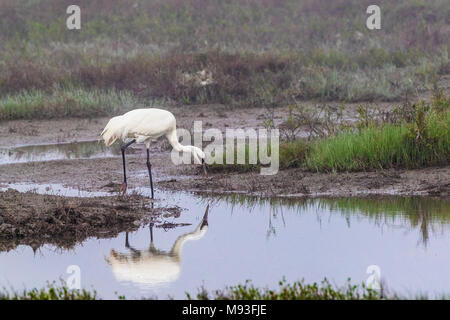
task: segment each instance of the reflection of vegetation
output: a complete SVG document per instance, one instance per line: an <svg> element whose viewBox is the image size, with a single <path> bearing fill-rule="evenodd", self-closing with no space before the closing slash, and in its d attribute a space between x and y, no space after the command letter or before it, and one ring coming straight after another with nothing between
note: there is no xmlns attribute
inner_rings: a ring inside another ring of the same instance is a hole
<svg viewBox="0 0 450 320"><path fill-rule="evenodd" d="M253 197L245 195L234 194L218 196L218 199L222 199L230 203L234 209L235 206L241 206L250 211L255 211L262 206L270 206L269 232L274 234L274 228L272 222L272 216L280 215L284 224L283 208L288 208L300 213L311 211L318 213L317 209L334 212L343 216L350 221L351 217L361 216L366 217L370 220L378 224L398 224L408 229L419 229L421 236L421 242L426 245L429 238L430 231L434 230L445 225L450 225L450 200L439 198L409 197L385 197L363 198L321 198L315 199L305 198L301 199L287 198L273 198Z"/></svg>
<svg viewBox="0 0 450 320"><path fill-rule="evenodd" d="M409 223L409 229L419 228L423 243L426 244L429 238L430 229L433 231L437 225L443 225L450 224L450 201L443 199L436 199L417 197L391 197L393 198L371 199L346 198L338 199L322 199L321 202L327 205L329 209L333 211L337 210L342 214L348 217L355 214L361 214L370 218L378 223L395 223L399 222L402 224Z"/></svg>

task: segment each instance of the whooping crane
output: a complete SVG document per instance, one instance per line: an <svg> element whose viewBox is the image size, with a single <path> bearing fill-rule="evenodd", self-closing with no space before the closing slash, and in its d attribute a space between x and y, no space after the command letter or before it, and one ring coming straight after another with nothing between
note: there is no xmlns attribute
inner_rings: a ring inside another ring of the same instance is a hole
<svg viewBox="0 0 450 320"><path fill-rule="evenodd" d="M118 138L124 142L121 148L122 154L124 180L121 190L123 194L126 192L127 184L125 157L125 151L132 143L143 143L146 145L147 157L147 166L150 180L151 194L152 198L154 197L153 184L149 151L151 141L165 135L169 142L176 151L183 152L188 152L192 154L196 163L202 163L204 172L206 176L205 154L200 148L193 146L184 146L179 143L176 132L176 120L174 116L171 112L165 110L154 108L148 108L144 109L136 109L128 112L122 115L111 118L101 134L106 146L111 146Z"/></svg>
<svg viewBox="0 0 450 320"><path fill-rule="evenodd" d="M115 277L118 281L129 281L139 285L148 286L152 287L157 285L174 281L178 278L181 271L181 253L183 246L187 241L194 240L198 240L206 234L208 227L208 218L209 204L201 221L194 231L185 234L178 237L169 252L158 250L154 245L153 241L152 224L150 226L150 239L151 241L150 248L146 250L138 250L130 246L128 239L128 234L126 232L125 247L131 251L127 253L122 253L116 252L113 248L110 252L110 256L106 259Z"/></svg>

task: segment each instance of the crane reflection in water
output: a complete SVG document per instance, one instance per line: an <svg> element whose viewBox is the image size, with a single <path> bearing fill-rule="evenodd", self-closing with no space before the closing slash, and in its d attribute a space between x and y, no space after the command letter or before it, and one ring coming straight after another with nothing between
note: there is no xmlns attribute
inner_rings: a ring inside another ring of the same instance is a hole
<svg viewBox="0 0 450 320"><path fill-rule="evenodd" d="M209 205L208 205L201 221L193 231L182 235L177 238L170 251L164 251L156 248L153 241L153 224L150 224L150 248L145 250L137 250L130 245L127 232L126 235L125 246L128 252L122 253L111 248L110 256L106 259L115 277L119 281L124 281L133 283L139 286L152 287L171 282L177 280L181 272L181 255L182 249L185 243L192 240L199 240L205 235L208 229L208 217Z"/></svg>

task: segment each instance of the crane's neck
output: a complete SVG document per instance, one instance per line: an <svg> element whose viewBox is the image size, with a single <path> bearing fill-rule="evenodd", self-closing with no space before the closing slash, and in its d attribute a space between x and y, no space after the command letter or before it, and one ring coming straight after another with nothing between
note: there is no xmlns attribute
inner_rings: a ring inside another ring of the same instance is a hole
<svg viewBox="0 0 450 320"><path fill-rule="evenodd" d="M173 246L171 250L171 254L174 256L179 258L181 256L181 252L183 247L186 242L193 240L198 240L202 238L206 233L207 231L207 227L200 228L200 226L196 228L196 230L190 233L183 235L180 236L176 241Z"/></svg>
<svg viewBox="0 0 450 320"><path fill-rule="evenodd" d="M194 231L180 236L176 241L171 250L171 254L175 256L180 257L182 248L184 244L185 243L190 240L198 240L203 237L206 233L208 229L208 221L209 203L208 206L207 206L201 222L198 225Z"/></svg>
<svg viewBox="0 0 450 320"><path fill-rule="evenodd" d="M172 146L177 152L187 152L192 154L194 158L197 163L201 163L201 159L205 159L205 155L201 149L197 147L190 145L185 146L180 144L175 130L173 130L172 133L167 136L169 142Z"/></svg>

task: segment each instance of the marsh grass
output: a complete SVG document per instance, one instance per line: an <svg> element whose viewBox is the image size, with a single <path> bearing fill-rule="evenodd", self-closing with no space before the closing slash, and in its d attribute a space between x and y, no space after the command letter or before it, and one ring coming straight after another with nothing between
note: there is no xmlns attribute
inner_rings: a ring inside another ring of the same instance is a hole
<svg viewBox="0 0 450 320"><path fill-rule="evenodd" d="M25 290L19 291L12 289L7 289L3 288L3 290L0 294L0 300L96 300L98 299L96 290L92 290L80 289L82 290L70 289L68 288L63 280L61 280L59 285L57 282L51 282L47 283L46 287L40 288L41 289L36 288L29 290Z"/></svg>
<svg viewBox="0 0 450 320"><path fill-rule="evenodd" d="M249 107L282 106L290 103L293 98L297 100L344 101L348 102L381 100L388 101L398 100L408 93L434 86L438 80L437 69L433 67L420 69L420 66L410 65L400 68L393 66L388 57L384 63L368 65L362 61L356 63L358 56L344 57L350 61L341 63L327 61L334 56L330 53L324 54L313 51L309 52L261 53L230 53L218 50L193 53L178 53L150 55L144 52L132 57L97 57L85 52L73 53L64 48L42 53L33 59L29 59L30 52L22 52L24 56L2 57L0 53L0 91L2 95L16 94L25 91L42 90L50 94L58 87L82 88L79 90L110 90L129 91L138 98L153 99L169 99L180 105L205 104L222 104L234 107ZM211 74L210 84L201 85L195 81L183 81L185 77L205 70ZM74 61L66 67L64 59ZM316 59L314 55L325 55L320 59Z"/></svg>
<svg viewBox="0 0 450 320"><path fill-rule="evenodd" d="M205 288L201 288L195 298L199 300L208 300L212 299L219 300L376 300L385 298L382 292L376 291L368 288L363 284L359 286L350 284L350 279L344 287L333 286L326 278L320 283L307 284L303 281L298 281L289 283L284 279L278 283L278 289L273 289L257 287L249 281L239 285L226 287L225 289L208 292ZM192 299L191 295L187 294L188 299Z"/></svg>
<svg viewBox="0 0 450 320"><path fill-rule="evenodd" d="M417 168L436 165L447 165L450 160L450 111L443 114L432 113L426 116L426 129L422 128L416 123L404 123L400 125L384 124L380 127L372 126L356 131L349 131L311 142L301 139L294 141L281 143L279 155L280 163L280 169L299 168L321 172L344 171L355 171L397 168ZM246 164L227 164L224 157L224 164L213 164L209 166L215 172L244 172L255 171L261 167L260 163L252 165L248 163L248 148L246 148ZM422 135L418 135L420 130Z"/></svg>
<svg viewBox="0 0 450 320"><path fill-rule="evenodd" d="M383 29L375 33L365 28L367 1L352 0L344 1L329 0L319 1L274 0L256 1L187 0L123 1L114 0L82 1L78 3L83 9L82 29L75 32L67 30L64 13L69 2L57 0L38 0L28 3L12 0L3 0L0 6L0 96L34 94L35 90L42 90L50 98L58 88L75 88L87 91L129 91L138 99L162 99L181 105L217 103L239 108L288 105L292 98L303 99L351 101L398 100L406 95L432 87L449 72L448 39L450 35L448 19L449 11L446 0L430 0L425 3L402 0L383 3L384 16ZM191 75L205 70L212 74L212 81L204 86L193 81L182 81L185 75ZM50 100L44 116L51 117L72 113L53 107ZM7 116L21 118L25 113L8 111Z"/></svg>
<svg viewBox="0 0 450 320"><path fill-rule="evenodd" d="M374 290L369 288L363 283L359 285L353 285L349 278L343 286L338 286L333 284L326 278L319 283L308 284L303 280L288 283L284 277L278 284L278 288L261 287L257 287L249 280L234 286L227 286L223 289L213 290L208 290L202 286L195 295L186 291L186 299L191 300L384 300L407 299L440 299L444 300L449 299L449 295L443 295L432 297L425 293L416 294L409 297L387 292L382 284L381 290ZM0 300L101 300L96 291L83 289L79 290L69 289L62 280L59 286L56 282L48 283L45 288L17 291L12 289L8 290L4 288L0 295ZM118 300L127 300L125 295L117 295ZM141 299L149 299L153 300L158 299L157 295L149 298L144 297ZM168 299L173 299L170 295Z"/></svg>
<svg viewBox="0 0 450 320"><path fill-rule="evenodd" d="M103 90L87 90L73 88L75 89L57 89L50 94L42 90L23 91L16 94L11 94L0 98L0 120L27 119L42 119L72 117L83 117L90 118L114 114L120 111L128 110L134 108L139 105L139 102L133 95L126 91Z"/></svg>
<svg viewBox="0 0 450 320"><path fill-rule="evenodd" d="M449 164L450 156L450 112L439 113L434 110L424 112L423 105L416 110L415 120L411 123L402 123L398 125L387 123L379 127L371 126L362 129L356 132L346 132L314 142L305 160L305 167L312 170L321 171L356 171L376 169L399 168L416 168L428 166Z"/></svg>
<svg viewBox="0 0 450 320"><path fill-rule="evenodd" d="M237 160L238 158L238 151L236 147L234 149L234 153L230 159L228 159L233 161L227 161L227 150L225 147L222 156L222 163L215 162L209 165L208 166L208 171L213 172L237 172L244 173L259 170L263 165L260 160L259 152L260 152L258 144L256 148L256 155L253 154L255 151L250 149L248 144L246 144L243 152L244 158L244 163L239 164ZM283 169L298 167L302 165L308 151L309 145L304 140L296 140L298 141L288 142L281 144L279 150L280 168ZM269 158L271 154L270 142L267 144L267 152ZM250 153L255 157L256 163L250 163Z"/></svg>
<svg viewBox="0 0 450 320"><path fill-rule="evenodd" d="M329 135L310 141L303 139L280 142L279 155L280 169L297 168L321 172L356 171L396 168L416 168L439 165L447 165L450 160L450 99L443 95L442 91L438 91L433 98L431 104L420 102L412 106L408 106L396 109L385 119L380 121L368 120L367 114L362 111L363 117L353 126L343 126L343 129L336 131ZM245 164L226 164L224 155L223 164L214 164L210 167L216 172L236 171L241 172L254 171L261 167L258 154L258 162L253 165L249 164L249 149L246 145ZM234 158L236 159L236 148Z"/></svg>
<svg viewBox="0 0 450 320"><path fill-rule="evenodd" d="M450 296L443 294L431 297L426 293L422 293L405 296L393 292L389 292L382 281L380 290L374 290L367 287L365 283L358 285L352 284L349 278L345 285L340 286L333 284L326 278L319 283L315 282L310 285L303 280L292 282L288 282L283 278L278 284L278 288L260 287L256 286L249 280L244 283L233 286L228 286L221 290L215 290L209 291L205 288L201 287L196 295L186 294L188 299L207 300L406 300L410 299L415 300L435 299L448 300Z"/></svg>

